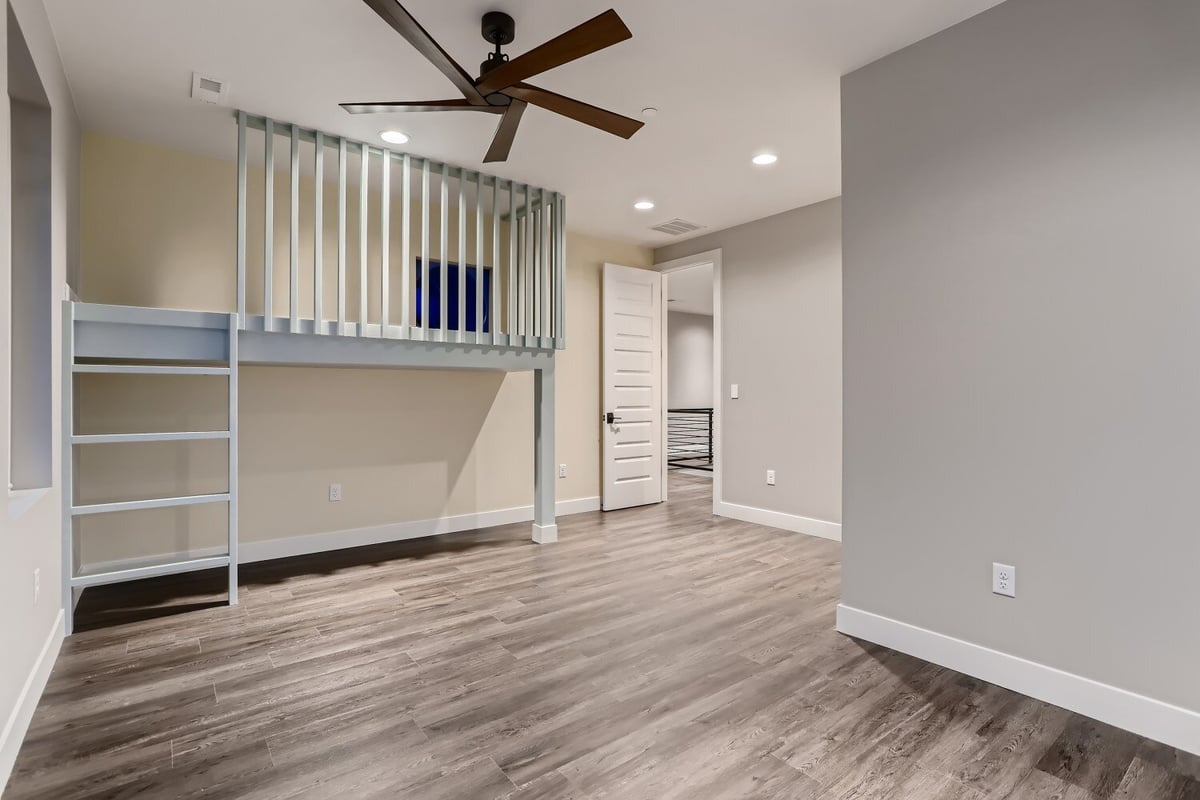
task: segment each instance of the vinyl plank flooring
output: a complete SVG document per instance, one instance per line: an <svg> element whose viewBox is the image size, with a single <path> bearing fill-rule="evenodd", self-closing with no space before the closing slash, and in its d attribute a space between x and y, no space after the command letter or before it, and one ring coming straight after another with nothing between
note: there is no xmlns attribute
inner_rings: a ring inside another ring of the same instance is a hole
<svg viewBox="0 0 1200 800"><path fill-rule="evenodd" d="M77 633L65 643L4 794L5 800L229 798L264 800L395 798L474 800L742 800L1200 800L1200 759L893 651L837 634L833 626L840 585L839 545L711 515L710 480L673 472L669 504L562 518L559 544L538 548L521 525L246 565L236 608L223 604L224 573L198 573L86 590L79 606Z"/></svg>

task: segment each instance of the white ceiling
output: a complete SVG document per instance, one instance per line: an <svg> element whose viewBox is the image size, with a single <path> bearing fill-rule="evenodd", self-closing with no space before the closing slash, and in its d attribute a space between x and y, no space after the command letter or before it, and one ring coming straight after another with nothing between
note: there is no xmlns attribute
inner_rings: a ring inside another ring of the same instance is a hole
<svg viewBox="0 0 1200 800"><path fill-rule="evenodd" d="M698 314L712 316L714 312L713 283L713 264L707 264L665 274L668 300L668 311Z"/></svg>
<svg viewBox="0 0 1200 800"><path fill-rule="evenodd" d="M986 9L1000 0L443 0L405 0L405 6L472 75L489 48L479 34L479 18L486 10L503 9L517 19L517 40L505 50L514 56L614 5L634 34L633 39L530 80L539 85L637 118L646 105L661 109L629 142L534 107L525 115L509 161L484 170L566 193L572 229L654 246L680 240L647 229L677 216L716 230L840 194L839 76ZM453 86L359 0L45 0L84 128L231 159L236 139L229 111L189 99L192 71L230 82L233 107L373 142L384 128L397 127L412 134L409 152L478 169L498 120L490 114L450 113L351 117L336 106L345 101L451 98ZM763 148L778 152L781 161L773 168L753 168L749 158ZM658 203L654 211L637 212L631 204L645 197Z"/></svg>

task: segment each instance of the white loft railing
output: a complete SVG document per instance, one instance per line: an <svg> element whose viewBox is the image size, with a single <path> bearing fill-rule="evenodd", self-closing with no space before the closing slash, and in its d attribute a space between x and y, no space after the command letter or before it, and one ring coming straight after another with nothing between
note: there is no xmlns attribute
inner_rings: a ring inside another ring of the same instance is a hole
<svg viewBox="0 0 1200 800"><path fill-rule="evenodd" d="M565 346L565 197L555 192L238 111L237 178L237 315L241 329L560 350ZM261 138L261 150L249 140Z"/></svg>

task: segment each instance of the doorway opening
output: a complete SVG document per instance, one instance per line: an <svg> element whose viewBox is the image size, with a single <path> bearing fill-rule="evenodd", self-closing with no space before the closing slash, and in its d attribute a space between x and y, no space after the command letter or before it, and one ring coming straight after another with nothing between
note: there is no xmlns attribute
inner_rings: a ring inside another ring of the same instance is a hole
<svg viewBox="0 0 1200 800"><path fill-rule="evenodd" d="M672 491L693 501L702 493L710 496L714 504L719 495L720 413L720 322L719 309L720 251L711 251L656 266L663 275L663 339L664 453L664 493L668 496Z"/></svg>

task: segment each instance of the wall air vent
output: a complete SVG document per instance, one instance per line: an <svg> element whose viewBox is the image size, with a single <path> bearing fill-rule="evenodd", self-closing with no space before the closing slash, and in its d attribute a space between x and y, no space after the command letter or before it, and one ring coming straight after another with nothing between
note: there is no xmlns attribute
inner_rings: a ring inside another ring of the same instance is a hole
<svg viewBox="0 0 1200 800"><path fill-rule="evenodd" d="M652 227L651 230L673 236L677 236L703 229L705 226L700 225L678 218L676 218Z"/></svg>
<svg viewBox="0 0 1200 800"><path fill-rule="evenodd" d="M225 105L228 97L228 83L193 72L192 79L191 98L212 104Z"/></svg>

